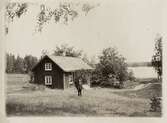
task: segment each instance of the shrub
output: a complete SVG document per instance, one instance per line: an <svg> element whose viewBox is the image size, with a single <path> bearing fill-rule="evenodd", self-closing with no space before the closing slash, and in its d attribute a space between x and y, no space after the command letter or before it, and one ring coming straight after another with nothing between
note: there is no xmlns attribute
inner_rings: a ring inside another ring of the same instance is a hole
<svg viewBox="0 0 167 123"><path fill-rule="evenodd" d="M128 80L133 81L137 80L136 79L134 76L134 75L133 71L129 71L128 74Z"/></svg>
<svg viewBox="0 0 167 123"><path fill-rule="evenodd" d="M100 62L96 66L96 68L94 74L92 78L93 83L96 83L100 85L107 86L111 86L119 88L122 88L123 86L124 80L125 82L128 78L127 64L124 57L118 53L118 51L114 48L108 47L110 48L107 48L102 51L102 55L100 56L99 57Z"/></svg>
<svg viewBox="0 0 167 123"><path fill-rule="evenodd" d="M157 112L161 112L161 98L160 97L152 96L154 97L150 98L151 104L150 102L151 107L150 105L150 111Z"/></svg>
<svg viewBox="0 0 167 123"><path fill-rule="evenodd" d="M109 47L109 48L104 49L101 56L99 57L100 61L99 66L103 75L104 76L108 78L111 74L115 76L117 80L121 82L122 81L128 80L126 79L128 78L127 63L126 64L125 59L122 55L121 56L115 48L113 48Z"/></svg>
<svg viewBox="0 0 167 123"><path fill-rule="evenodd" d="M123 88L123 82L118 81L114 75L109 75L109 77L105 78L101 81L100 86L107 87L121 88Z"/></svg>
<svg viewBox="0 0 167 123"><path fill-rule="evenodd" d="M106 80L105 77L103 77L101 70L100 71L99 67L100 69L99 64L96 64L96 67L92 73L91 80L91 85L94 86L99 86L101 82L105 81Z"/></svg>

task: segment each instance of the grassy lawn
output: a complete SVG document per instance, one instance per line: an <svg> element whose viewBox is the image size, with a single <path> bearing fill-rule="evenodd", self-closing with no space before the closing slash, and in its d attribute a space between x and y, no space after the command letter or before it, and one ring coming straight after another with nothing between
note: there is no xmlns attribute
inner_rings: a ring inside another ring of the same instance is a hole
<svg viewBox="0 0 167 123"><path fill-rule="evenodd" d="M162 91L160 90L162 90L161 83L155 83L157 84L152 84L147 87L136 91L132 91L118 92L113 92L113 93L123 96L131 98L135 97L138 98L146 98L147 99L154 96L159 97L163 96L162 95Z"/></svg>
<svg viewBox="0 0 167 123"><path fill-rule="evenodd" d="M77 92L75 88L70 88L66 90L62 90L43 88L42 89L36 88L38 89L23 88L27 82L29 78L27 75L7 75L7 90L6 107L7 115L10 116L160 116L159 112L154 113L149 111L150 106L149 104L150 102L148 97L136 97L132 98L128 96L121 94L121 91L116 93L111 90L113 89L101 88L93 88L89 90L84 90L82 98L77 96ZM142 93L147 93L146 91ZM30 85L33 86L35 85Z"/></svg>

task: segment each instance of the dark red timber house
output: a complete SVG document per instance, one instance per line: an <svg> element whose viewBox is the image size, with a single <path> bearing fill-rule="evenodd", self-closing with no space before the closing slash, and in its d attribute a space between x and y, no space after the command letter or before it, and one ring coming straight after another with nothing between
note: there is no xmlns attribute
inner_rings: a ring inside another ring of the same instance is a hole
<svg viewBox="0 0 167 123"><path fill-rule="evenodd" d="M80 70L90 70L94 69L87 64L81 59L80 58L63 56L62 56L47 55L43 57L32 70L34 77L34 83L38 84L42 84L47 86L51 88L65 89L71 86L72 85L74 85L74 81L76 72ZM90 85L90 74L88 71L87 78L87 84Z"/></svg>

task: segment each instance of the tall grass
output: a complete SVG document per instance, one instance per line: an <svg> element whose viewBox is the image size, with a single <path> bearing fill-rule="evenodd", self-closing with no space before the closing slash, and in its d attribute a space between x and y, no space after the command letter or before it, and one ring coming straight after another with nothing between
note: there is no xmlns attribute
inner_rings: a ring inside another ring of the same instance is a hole
<svg viewBox="0 0 167 123"><path fill-rule="evenodd" d="M60 90L53 90L35 91L19 94L9 94L7 98L6 105L6 109L7 115L12 116L25 116L23 115L30 116L42 116L95 116L128 116L134 113L134 112L138 112L142 113L146 110L149 110L149 104L148 100L136 99L132 99L120 96L118 96L112 93L109 89L103 89L96 89L88 90L84 91L83 96L78 98L77 94L74 89L64 90L66 91Z"/></svg>
<svg viewBox="0 0 167 123"><path fill-rule="evenodd" d="M42 89L39 88L32 90L33 87L24 87L26 81L22 81L27 77L19 75L19 77L17 77L17 75L8 76L7 87L6 110L7 116L154 116L154 114L148 114L149 108L149 99L147 98L139 99L138 97L130 98L124 95L119 94L115 94L112 90L104 88L95 88L88 90L84 90L83 92L83 96L78 98L76 89L74 88L70 88L66 90L50 89L46 88ZM147 94L147 91L143 92ZM142 92L139 93L142 94Z"/></svg>

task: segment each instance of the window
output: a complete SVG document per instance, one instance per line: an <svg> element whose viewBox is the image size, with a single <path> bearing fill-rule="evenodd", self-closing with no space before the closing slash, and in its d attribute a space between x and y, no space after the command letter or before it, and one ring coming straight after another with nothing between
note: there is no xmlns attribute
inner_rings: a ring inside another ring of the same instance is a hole
<svg viewBox="0 0 167 123"><path fill-rule="evenodd" d="M52 64L50 63L45 63L45 70L47 71L51 71L52 69Z"/></svg>
<svg viewBox="0 0 167 123"><path fill-rule="evenodd" d="M45 76L45 85L52 85L52 76Z"/></svg>

